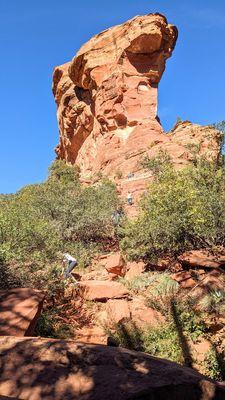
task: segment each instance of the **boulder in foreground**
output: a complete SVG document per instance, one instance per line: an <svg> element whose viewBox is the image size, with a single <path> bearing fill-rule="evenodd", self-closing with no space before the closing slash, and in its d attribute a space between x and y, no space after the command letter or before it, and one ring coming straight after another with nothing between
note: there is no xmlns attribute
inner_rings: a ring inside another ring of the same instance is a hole
<svg viewBox="0 0 225 400"><path fill-rule="evenodd" d="M146 354L113 347L109 347L101 345L90 345L61 340L33 338L2 337L0 341L0 395L12 396L26 400L79 400L138 400L213 400L221 400L225 398L225 388L195 371L172 362L150 356Z"/></svg>
<svg viewBox="0 0 225 400"><path fill-rule="evenodd" d="M31 336L33 333L38 318L39 318L42 308L45 295L43 292L29 288L16 288L8 290L0 290L0 335L11 336Z"/></svg>

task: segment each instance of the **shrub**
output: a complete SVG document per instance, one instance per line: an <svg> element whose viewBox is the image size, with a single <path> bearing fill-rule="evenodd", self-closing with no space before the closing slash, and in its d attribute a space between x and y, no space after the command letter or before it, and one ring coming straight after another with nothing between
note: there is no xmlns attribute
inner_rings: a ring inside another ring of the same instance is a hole
<svg viewBox="0 0 225 400"><path fill-rule="evenodd" d="M115 177L119 179L122 179L123 175L122 171L120 170L116 170L115 173Z"/></svg>
<svg viewBox="0 0 225 400"><path fill-rule="evenodd" d="M224 354L219 354L214 346L213 345L207 353L206 353L204 361L205 374L211 378L217 380L224 380L225 376L225 367Z"/></svg>
<svg viewBox="0 0 225 400"><path fill-rule="evenodd" d="M62 252L70 252L76 256L79 262L79 266L84 267L89 263L91 258L99 246L103 246L106 241L114 240L115 229L112 219L112 213L118 208L118 199L114 185L107 180L103 180L97 185L90 187L82 187L78 179L78 172L75 167L66 165L63 161L56 161L50 168L50 174L45 183L26 186L14 195L0 197L0 274L5 277L1 282L1 286L8 287L26 285L38 287L49 287L49 282L57 282L52 274L52 266L61 264Z"/></svg>
<svg viewBox="0 0 225 400"><path fill-rule="evenodd" d="M183 364L182 350L180 346L178 337L177 333L173 324L165 324L158 327L149 327L145 329L140 329L142 328L136 326L132 321L121 323L114 327L109 333L113 342L122 347L127 348L131 350L142 351L155 356L169 359L169 360L178 362Z"/></svg>
<svg viewBox="0 0 225 400"><path fill-rule="evenodd" d="M153 284L150 288L148 298L148 305L154 308L165 316L166 316L167 320L172 321L171 312L171 308L175 298L175 296L179 289L179 285L177 282L170 278L169 274L165 273L160 274L156 274L158 275Z"/></svg>
<svg viewBox="0 0 225 400"><path fill-rule="evenodd" d="M166 170L172 168L172 161L170 155L164 150L160 149L158 153L155 157L151 158L149 156L145 156L142 160L141 163L142 167L148 170L152 171L153 175L157 176L161 174Z"/></svg>
<svg viewBox="0 0 225 400"><path fill-rule="evenodd" d="M151 275L148 273L143 273L142 275L136 276L131 279L121 278L120 281L122 283L127 287L127 289L132 291L137 292L141 291L150 286L153 281L157 278L157 275Z"/></svg>
<svg viewBox="0 0 225 400"><path fill-rule="evenodd" d="M184 360L181 346L180 345L179 338L175 327L173 323L169 323L162 326L154 328L149 328L144 331L143 338L144 346L144 351L154 356L164 358L183 364Z"/></svg>
<svg viewBox="0 0 225 400"><path fill-rule="evenodd" d="M224 315L225 309L225 290L211 290L209 293L200 298L198 302L198 306L201 311L210 313L214 313L222 315Z"/></svg>
<svg viewBox="0 0 225 400"><path fill-rule="evenodd" d="M135 325L135 323L131 321L126 321L128 322L122 322L116 325L115 325L113 329L107 331L110 337L111 341L117 345L118 346L137 351L144 351L143 342L143 331Z"/></svg>
<svg viewBox="0 0 225 400"><path fill-rule="evenodd" d="M219 166L214 162L200 159L197 166L191 165L180 171L175 171L171 166L160 169L160 172L149 186L148 192L145 194L140 203L140 214L136 219L130 220L125 220L120 232L120 242L122 250L127 254L130 259L142 259L153 260L156 258L167 255L175 256L181 252L189 249L225 245L225 173L223 166Z"/></svg>
<svg viewBox="0 0 225 400"><path fill-rule="evenodd" d="M38 320L37 325L35 329L34 336L39 336L51 338L66 339L71 338L74 336L74 332L72 327L70 324L62 323L57 323L55 319L56 314L53 310L43 311L42 313Z"/></svg>

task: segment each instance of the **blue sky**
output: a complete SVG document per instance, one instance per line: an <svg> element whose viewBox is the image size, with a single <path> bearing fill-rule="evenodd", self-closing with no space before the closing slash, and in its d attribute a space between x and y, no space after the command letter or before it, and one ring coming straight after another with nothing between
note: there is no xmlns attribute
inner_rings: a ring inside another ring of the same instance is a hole
<svg viewBox="0 0 225 400"><path fill-rule="evenodd" d="M0 168L0 193L12 193L24 185L42 181L46 176L48 167L54 158L54 147L58 141L58 130L56 118L56 110L51 90L52 68L71 59L82 44L95 34L113 25L121 23L134 16L154 12L159 12L165 14L169 22L177 25L179 32L178 42L172 58L168 60L166 69L159 87L159 116L165 129L170 129L178 116L202 124L212 123L225 119L225 0L172 0L91 0L80 1L72 0L41 0L37 1L23 0L0 0L0 33L1 65L0 84L1 90L0 103L0 135L1 145Z"/></svg>

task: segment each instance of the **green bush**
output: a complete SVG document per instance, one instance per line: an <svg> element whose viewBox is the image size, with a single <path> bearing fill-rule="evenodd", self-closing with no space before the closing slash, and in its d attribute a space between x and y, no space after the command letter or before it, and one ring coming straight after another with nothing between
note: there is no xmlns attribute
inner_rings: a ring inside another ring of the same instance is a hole
<svg viewBox="0 0 225 400"><path fill-rule="evenodd" d="M140 215L135 219L125 221L120 231L120 241L121 247L125 254L131 259L141 259L154 260L159 257L167 255L176 255L188 249L212 247L218 245L225 245L225 174L224 166L220 166L216 162L199 159L197 166L191 165L181 170L176 171L172 167L170 163L162 166L158 171L153 182L149 185L149 189L140 202Z"/></svg>
<svg viewBox="0 0 225 400"><path fill-rule="evenodd" d="M38 336L51 338L66 339L73 338L74 336L74 331L71 325L70 324L62 323L57 323L55 318L57 313L50 309L50 310L42 312L42 313L37 322L37 325L35 329L34 336Z"/></svg>
<svg viewBox="0 0 225 400"><path fill-rule="evenodd" d="M115 343L120 346L127 348L131 350L142 351L154 356L165 358L175 362L183 363L182 349L181 349L178 336L175 327L172 323L168 323L155 327L140 328L130 321L121 323L114 327L114 329L109 332L111 339Z"/></svg>
<svg viewBox="0 0 225 400"><path fill-rule="evenodd" d="M4 277L0 285L6 287L29 285L37 287L48 287L50 281L55 280L51 275L53 265L60 265L62 260L62 253L71 252L78 259L80 268L87 266L94 253L106 242L114 239L115 230L112 219L112 213L118 208L118 199L114 185L109 180L103 180L93 187L82 187L78 178L78 171L76 167L67 165L61 161L56 161L50 168L49 176L45 183L25 187L13 195L0 197L0 274Z"/></svg>
<svg viewBox="0 0 225 400"><path fill-rule="evenodd" d="M211 378L219 381L224 380L225 376L225 365L224 354L219 354L214 346L212 346L205 356L204 363L203 362L205 369L205 374Z"/></svg>
<svg viewBox="0 0 225 400"><path fill-rule="evenodd" d="M143 290L150 286L152 282L154 282L155 279L157 279L157 275L146 273L141 274L141 275L133 277L132 279L120 278L120 282L125 285L126 288L127 286L127 289L136 292L138 292Z"/></svg>
<svg viewBox="0 0 225 400"><path fill-rule="evenodd" d="M224 315L225 309L225 290L211 290L209 293L200 298L197 304L200 310L204 312L210 313L214 313L220 315Z"/></svg>
<svg viewBox="0 0 225 400"><path fill-rule="evenodd" d="M178 336L177 331L173 323L169 323L155 328L149 328L144 331L143 338L144 346L144 351L154 356L164 358L183 364L184 360L183 355Z"/></svg>

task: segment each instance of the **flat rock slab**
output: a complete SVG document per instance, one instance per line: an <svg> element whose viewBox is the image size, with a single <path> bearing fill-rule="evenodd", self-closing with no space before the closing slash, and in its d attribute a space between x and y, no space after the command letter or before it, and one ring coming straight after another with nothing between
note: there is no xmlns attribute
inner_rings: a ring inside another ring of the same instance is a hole
<svg viewBox="0 0 225 400"><path fill-rule="evenodd" d="M52 339L3 337L0 340L0 395L17 397L26 400L73 400L135 400L200 400L225 399L225 388L217 383L189 368L181 366L175 363L153 357L143 353L130 351L124 349L99 345L90 345L68 341Z"/></svg>
<svg viewBox="0 0 225 400"><path fill-rule="evenodd" d="M212 254L212 253L205 249L202 249L198 250L194 250L183 253L182 255L178 257L178 259L184 266L191 267L211 268L215 269L218 268L225 267L225 249L224 249L219 253L218 251L216 254Z"/></svg>
<svg viewBox="0 0 225 400"><path fill-rule="evenodd" d="M80 293L83 298L87 300L98 301L104 301L108 299L117 298L122 298L127 296L129 292L127 290L124 285L123 286L120 282L108 281L81 281L79 284Z"/></svg>
<svg viewBox="0 0 225 400"><path fill-rule="evenodd" d="M28 288L14 288L16 289L4 290L0 290L0 336L32 336L36 323L41 311L43 304L45 294L41 291Z"/></svg>

